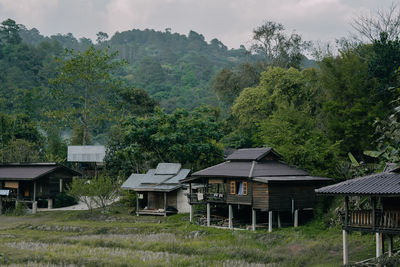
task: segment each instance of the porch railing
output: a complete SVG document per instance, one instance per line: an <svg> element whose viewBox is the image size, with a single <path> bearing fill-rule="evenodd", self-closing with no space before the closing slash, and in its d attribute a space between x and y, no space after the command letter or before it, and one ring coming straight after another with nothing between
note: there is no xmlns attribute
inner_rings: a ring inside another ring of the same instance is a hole
<svg viewBox="0 0 400 267"><path fill-rule="evenodd" d="M348 211L347 226L354 227L364 228L381 229L393 229L400 230L400 211L383 211L375 210L375 217L372 210L359 210L357 211ZM346 227L346 221L344 216L344 224Z"/></svg>
<svg viewBox="0 0 400 267"><path fill-rule="evenodd" d="M194 204L199 203L197 204L209 202L224 203L226 200L226 194L216 193L191 193L185 195L189 198L188 199L189 203Z"/></svg>

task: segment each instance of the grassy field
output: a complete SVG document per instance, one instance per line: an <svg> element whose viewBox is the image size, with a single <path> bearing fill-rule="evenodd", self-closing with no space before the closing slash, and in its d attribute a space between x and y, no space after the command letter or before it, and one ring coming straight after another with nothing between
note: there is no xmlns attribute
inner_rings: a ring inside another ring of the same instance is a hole
<svg viewBox="0 0 400 267"><path fill-rule="evenodd" d="M122 205L116 204L105 215L99 210L92 211L71 211L41 212L35 215L15 216L0 215L0 265L21 266L341 266L342 258L341 231L339 227L327 229L315 221L295 229L291 227L278 229L270 233L264 230L250 231L233 231L189 224L188 215L176 215L168 217L138 217L130 215ZM374 256L374 236L352 233L349 237L350 260L355 261Z"/></svg>

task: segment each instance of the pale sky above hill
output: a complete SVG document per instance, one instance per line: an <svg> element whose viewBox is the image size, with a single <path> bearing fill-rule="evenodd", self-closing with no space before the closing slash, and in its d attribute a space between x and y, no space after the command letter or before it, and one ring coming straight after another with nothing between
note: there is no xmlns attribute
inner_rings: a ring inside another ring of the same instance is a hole
<svg viewBox="0 0 400 267"><path fill-rule="evenodd" d="M44 35L73 33L75 37L79 38L84 36L95 40L96 33L100 31L106 32L111 36L117 31L129 30L134 28L164 30L169 27L174 32L185 34L192 30L204 35L207 41L216 37L230 48L237 48L241 44L248 46L252 30L267 20L272 20L284 24L289 33L294 30L303 36L305 40L320 41L329 41L346 36L352 30L349 24L354 16L361 13L366 15L372 10L389 7L393 0L0 0L0 22L10 17L20 24L24 24L29 29L35 27Z"/></svg>

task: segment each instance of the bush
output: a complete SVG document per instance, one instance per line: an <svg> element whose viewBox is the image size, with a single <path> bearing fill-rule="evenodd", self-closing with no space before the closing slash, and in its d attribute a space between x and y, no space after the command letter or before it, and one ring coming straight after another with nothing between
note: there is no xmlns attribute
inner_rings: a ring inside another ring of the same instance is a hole
<svg viewBox="0 0 400 267"><path fill-rule="evenodd" d="M60 208L75 205L73 204L77 204L77 202L74 197L70 196L63 192L62 193L58 193L55 197L54 202L54 208Z"/></svg>
<svg viewBox="0 0 400 267"><path fill-rule="evenodd" d="M123 190L122 192L122 196L120 200L121 203L128 207L132 207L136 208L136 195L133 191L127 190Z"/></svg>

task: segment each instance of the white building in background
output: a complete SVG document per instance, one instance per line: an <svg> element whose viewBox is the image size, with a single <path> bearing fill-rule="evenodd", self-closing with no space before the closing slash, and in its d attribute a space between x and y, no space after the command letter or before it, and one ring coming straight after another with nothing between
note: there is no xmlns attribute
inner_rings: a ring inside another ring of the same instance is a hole
<svg viewBox="0 0 400 267"><path fill-rule="evenodd" d="M89 162L102 163L104 162L105 152L105 146L99 145L86 145L84 146L68 146L68 150L67 159L68 162Z"/></svg>

